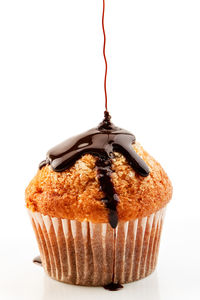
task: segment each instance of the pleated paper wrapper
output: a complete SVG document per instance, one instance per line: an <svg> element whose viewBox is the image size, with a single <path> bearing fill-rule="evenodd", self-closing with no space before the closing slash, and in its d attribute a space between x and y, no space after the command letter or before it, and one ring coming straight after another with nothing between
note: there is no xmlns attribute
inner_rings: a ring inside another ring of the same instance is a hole
<svg viewBox="0 0 200 300"><path fill-rule="evenodd" d="M117 229L112 229L110 224L105 223L97 224L85 221L81 222L74 220L55 218L43 215L39 213L28 210L37 240L43 267L48 275L57 280L71 284L93 286L102 286L112 282L117 283L126 283L141 279L152 273L156 266L157 262L161 232L166 208L164 208L147 217L137 219L126 222L119 222Z"/></svg>

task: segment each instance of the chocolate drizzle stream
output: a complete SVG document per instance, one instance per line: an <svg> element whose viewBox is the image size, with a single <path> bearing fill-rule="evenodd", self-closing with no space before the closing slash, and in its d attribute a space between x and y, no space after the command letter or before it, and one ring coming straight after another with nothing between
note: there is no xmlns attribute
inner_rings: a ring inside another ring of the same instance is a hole
<svg viewBox="0 0 200 300"><path fill-rule="evenodd" d="M102 201L108 209L108 219L112 228L116 228L118 223L117 206L119 199L112 182L112 160L114 157L114 152L119 152L125 157L129 165L141 176L145 177L149 175L149 169L145 162L140 158L134 150L132 145L135 143L135 136L125 130L119 128L112 124L110 120L111 118L108 112L105 110L103 122L97 127L77 136L71 138L51 149L47 154L46 161L42 161L39 167L40 169L47 164L50 164L53 170L57 172L61 172L73 166L79 158L86 154L91 154L97 157L96 165L98 174L98 178L101 190L104 194Z"/></svg>
<svg viewBox="0 0 200 300"><path fill-rule="evenodd" d="M106 46L106 35L104 26L104 22L105 8L105 0L103 0L103 4L102 21L102 27L104 40L103 47L103 55L105 63L105 69L104 84L105 100L105 108L106 112L108 111L107 100L107 70L108 66L107 61L105 50Z"/></svg>

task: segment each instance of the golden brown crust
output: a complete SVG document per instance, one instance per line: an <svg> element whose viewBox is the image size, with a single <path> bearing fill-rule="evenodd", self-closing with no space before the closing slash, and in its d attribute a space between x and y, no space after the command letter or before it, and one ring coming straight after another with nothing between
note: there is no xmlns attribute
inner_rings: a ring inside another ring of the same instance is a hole
<svg viewBox="0 0 200 300"><path fill-rule="evenodd" d="M95 166L96 158L89 154L84 156L70 169L60 173L54 172L50 166L46 166L39 170L36 175L30 183L26 190L26 206L33 211L37 211L45 215L81 221L85 220L97 223L108 223L108 212L105 206L101 201L104 195L101 191L97 177L97 171ZM115 159L113 159L113 170L115 171L112 175L112 180L120 200L117 208L120 221L126 221L140 217L147 216L165 206L171 198L172 194L172 185L167 175L157 161L153 158L137 143L133 147L138 154L146 162L150 169L150 175L144 178L138 175L128 164L123 156L117 153Z"/></svg>

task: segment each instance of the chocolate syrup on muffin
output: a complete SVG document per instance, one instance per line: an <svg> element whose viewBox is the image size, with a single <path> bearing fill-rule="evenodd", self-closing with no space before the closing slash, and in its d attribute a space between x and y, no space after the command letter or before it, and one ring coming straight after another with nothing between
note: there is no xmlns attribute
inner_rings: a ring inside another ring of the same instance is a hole
<svg viewBox="0 0 200 300"><path fill-rule="evenodd" d="M115 157L115 152L121 153L126 159L129 165L141 176L145 177L149 175L149 169L145 162L141 159L133 149L133 145L135 142L135 136L129 132L115 126L111 121L111 117L108 111L107 104L107 89L106 85L107 75L107 61L105 52L106 40L106 36L104 26L105 0L103 0L102 26L104 39L103 50L103 54L105 62L105 75L104 80L105 102L105 107L104 118L97 128L94 128L84 133L71 138L51 149L47 154L46 160L42 161L39 166L40 169L47 165L51 165L52 169L57 172L61 172L72 167L84 154L90 154L96 157L96 165L99 184L104 196L101 200L105 205L108 210L108 219L110 224L113 229L117 228L118 222L117 205L120 200L117 194L112 181L112 161ZM114 248L113 271L112 282L104 286L105 290L116 291L124 287L119 283L114 283L116 246L116 230L114 230ZM35 263L42 266L41 258L38 256L32 261Z"/></svg>
<svg viewBox="0 0 200 300"><path fill-rule="evenodd" d="M118 223L117 206L119 199L112 182L112 160L115 156L114 152L121 153L126 159L129 165L141 176L145 177L149 175L149 169L145 162L140 158L134 150L132 145L135 143L135 136L127 131L119 128L112 124L110 120L111 118L108 112L105 110L103 122L99 124L99 126L84 133L71 138L51 149L47 154L46 161L42 161L39 167L41 168L47 164L50 164L53 170L57 172L61 172L73 166L79 158L86 154L90 154L97 157L96 165L98 174L98 178L101 190L105 194L101 201L105 204L109 211L108 215L109 223L115 229Z"/></svg>
<svg viewBox="0 0 200 300"><path fill-rule="evenodd" d="M45 161L44 159L39 165L39 169L43 169L41 168L44 167L47 163L46 159Z"/></svg>
<svg viewBox="0 0 200 300"><path fill-rule="evenodd" d="M119 152L124 156L131 167L140 175L144 177L149 176L149 169L145 162L137 155L132 146L135 142L135 136L127 131L119 128L114 125L110 122L111 117L108 112L107 103L107 90L106 86L107 72L107 61L105 51L106 41L106 37L104 25L105 4L105 0L103 0L102 26L104 39L103 50L103 54L105 62L105 75L104 80L105 102L104 121L97 127L77 136L71 138L51 149L47 154L46 160L42 161L39 166L40 169L47 164L50 164L54 171L59 172L65 171L74 165L76 161L86 154L91 154L97 157L96 166L97 168L99 184L104 196L101 200L109 210L108 217L109 222L112 228L116 228L118 223L117 206L119 199L112 182L112 160L114 157L114 152Z"/></svg>

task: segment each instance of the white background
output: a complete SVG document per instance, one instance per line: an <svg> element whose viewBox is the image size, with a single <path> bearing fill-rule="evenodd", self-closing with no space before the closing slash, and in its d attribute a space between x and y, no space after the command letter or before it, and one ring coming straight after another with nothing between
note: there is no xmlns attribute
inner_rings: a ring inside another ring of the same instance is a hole
<svg viewBox="0 0 200 300"><path fill-rule="evenodd" d="M38 254L35 238L24 206L24 189L37 171L38 163L43 160L48 149L70 136L93 127L102 120L104 108L104 93L103 89L104 65L102 53L103 38L101 24L102 0L0 0L0 168L1 199L0 209L0 299L25 300L81 299L122 298L138 300L199 299L200 293L200 233L200 198L199 194L200 178L199 106L200 94L200 0L106 0L105 24L107 35L108 81L108 105L114 123L131 131L136 135L138 141L161 163L168 173L173 183L174 189L173 201L169 204L161 244L158 267L155 273L142 281L126 285L123 290L113 293L100 288L90 288L71 286L53 281L44 274L43 270L32 263L32 258Z"/></svg>

